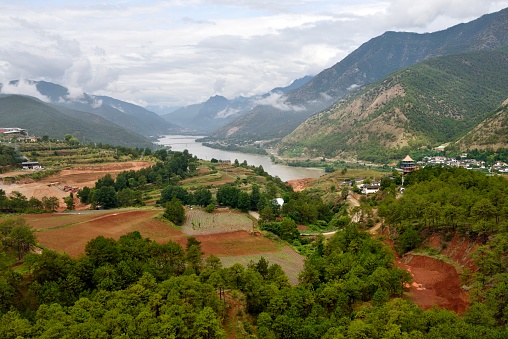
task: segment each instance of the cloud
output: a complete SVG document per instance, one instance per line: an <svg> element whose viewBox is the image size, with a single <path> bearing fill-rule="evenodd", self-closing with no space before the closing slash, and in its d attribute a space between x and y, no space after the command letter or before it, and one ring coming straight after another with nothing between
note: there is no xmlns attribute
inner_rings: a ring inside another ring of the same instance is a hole
<svg viewBox="0 0 508 339"><path fill-rule="evenodd" d="M70 88L70 99L79 100L83 93L111 96L125 101L167 106L181 106L204 101L215 93L231 98L264 93L275 87L287 85L293 80L309 74L316 74L338 62L366 41L389 30L425 32L439 30L508 6L508 0L433 0L414 2L403 0L282 0L278 1L264 0L155 0L106 3L97 0L68 2L49 1L32 4L28 2L9 2L0 6L0 79L27 79L51 81Z"/></svg>
<svg viewBox="0 0 508 339"><path fill-rule="evenodd" d="M255 104L259 105L270 106L283 111L303 111L305 108L295 105L291 105L286 102L286 97L282 94L278 92L273 93L273 91L270 95L262 99L256 100Z"/></svg>
<svg viewBox="0 0 508 339"><path fill-rule="evenodd" d="M226 118L233 115L237 114L241 111L238 109L233 109L228 107L221 111L216 114L216 118Z"/></svg>
<svg viewBox="0 0 508 339"><path fill-rule="evenodd" d="M52 100L46 96L42 95L37 89L35 83L22 79L15 83L4 82L0 88L0 94L12 94L32 96L40 100L48 103Z"/></svg>

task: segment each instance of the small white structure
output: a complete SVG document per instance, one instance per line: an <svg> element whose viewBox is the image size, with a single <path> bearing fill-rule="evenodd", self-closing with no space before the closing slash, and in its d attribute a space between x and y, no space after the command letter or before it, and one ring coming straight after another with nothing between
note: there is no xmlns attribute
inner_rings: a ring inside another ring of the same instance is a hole
<svg viewBox="0 0 508 339"><path fill-rule="evenodd" d="M43 169L43 166L38 163L40 162L22 162L22 169L25 170L39 170Z"/></svg>
<svg viewBox="0 0 508 339"><path fill-rule="evenodd" d="M373 194L378 192L380 188L380 186L379 184L375 184L371 185L364 184L362 188L362 193L365 194Z"/></svg>
<svg viewBox="0 0 508 339"><path fill-rule="evenodd" d="M284 203L284 199L282 198L277 198L272 200L272 204L277 205L280 207L282 207Z"/></svg>

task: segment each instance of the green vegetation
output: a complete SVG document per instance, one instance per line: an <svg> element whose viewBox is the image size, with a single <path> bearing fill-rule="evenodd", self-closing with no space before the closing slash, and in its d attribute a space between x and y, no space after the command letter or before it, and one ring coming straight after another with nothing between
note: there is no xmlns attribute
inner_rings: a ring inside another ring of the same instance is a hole
<svg viewBox="0 0 508 339"><path fill-rule="evenodd" d="M94 114L85 112L76 111L58 106L52 106L32 97L15 95L11 95L0 98L0 114L3 124L9 126L19 126L26 129L32 134L39 136L46 135L54 139L64 140L66 134L72 135L82 143L87 143L92 142L126 146L131 147L152 147L153 145L148 139L140 135L122 128Z"/></svg>
<svg viewBox="0 0 508 339"><path fill-rule="evenodd" d="M57 197L47 197L45 196L40 200L34 197L30 197L29 199L18 191L13 191L8 197L4 190L0 189L0 211L3 213L33 213L54 212L59 206L59 201Z"/></svg>
<svg viewBox="0 0 508 339"><path fill-rule="evenodd" d="M312 117L286 138L279 146L280 153L287 156L294 156L296 149L308 156L322 156L330 158L337 156L354 156L359 159L380 163L402 158L410 151L422 146L431 146L441 143L458 140L467 130L477 125L493 112L506 98L506 88L508 88L508 70L500 71L497 65L506 63L508 56L508 48L504 48L493 51L459 54L431 59L393 74L385 79L343 99L330 108Z"/></svg>
<svg viewBox="0 0 508 339"><path fill-rule="evenodd" d="M410 173L405 180L407 187L402 197L396 199L393 195L384 200L379 207L379 213L390 226L406 240L413 242L414 236L402 236L407 232L420 231L416 233L435 232L459 232L465 236L474 237L482 236L487 237L508 227L508 205L505 198L508 194L508 185L505 178L498 176L487 176L481 173L460 168L436 168L427 168ZM402 244L402 248L410 249L416 247Z"/></svg>
<svg viewBox="0 0 508 339"><path fill-rule="evenodd" d="M339 189L339 178L350 178L360 173L381 173L353 169L334 172L317 181L313 188L296 193L278 179L269 177L262 169L242 164L226 165L233 177L216 188L199 180L198 166L215 166L214 170L223 171L219 164L199 162L189 152L169 152L165 150L153 153L157 161L153 166L137 171L122 172L114 180L109 174L98 180L93 188L84 188L78 192L78 198L103 207L109 207L140 203L139 196L147 190L160 189L159 203L165 207L165 216L175 223L183 223L183 203L210 206L216 203L241 210L259 210L259 227L298 247L307 257L297 286L292 286L279 265L270 263L263 257L244 266L236 263L225 269L217 257L204 258L200 241L190 236L185 247L171 241L161 244L142 237L138 232L129 233L116 240L100 236L88 242L84 255L76 259L44 249L40 255L26 254L34 243L33 233L21 219L9 219L0 225L1 245L6 253L0 257L0 337L11 338L22 336L26 338L79 336L112 338L123 335L134 337L222 338L232 331L230 323L243 319L235 328L245 336L264 338L446 338L505 337L507 298L505 264L508 222L508 207L505 202L508 191L507 180L462 169L428 168L407 175L405 193L396 199L397 174L382 179L382 191L379 195L360 199L360 204L351 211L359 216L359 223L352 223L346 201L350 188ZM425 311L402 299L405 285L411 279L408 273L395 267L393 252L378 239L358 229L371 226L375 206L395 237L395 247L401 254L418 246L433 231L448 234L458 232L473 239L494 239L481 247L475 256L479 272L464 271L465 281L471 288L473 303L462 318L450 311L435 309ZM341 229L329 239L319 236L312 240L300 236L297 225L306 225L312 230ZM218 214L195 209L196 218L181 227L205 227ZM25 275L14 272L11 264L22 257ZM244 214L234 213L250 227L252 221ZM24 201L20 195L2 201ZM275 197L283 197L284 205L276 203ZM48 200L40 205L51 207Z"/></svg>
<svg viewBox="0 0 508 339"><path fill-rule="evenodd" d="M14 148L4 145L0 145L0 167L4 168L5 167L11 168L9 167L16 164L20 162L19 157L19 156Z"/></svg>
<svg viewBox="0 0 508 339"><path fill-rule="evenodd" d="M226 309L239 302L234 298L245 298L245 306L237 310L249 314L255 321L242 323L243 330L259 338L385 338L390 336L416 338L473 338L480 333L488 337L503 337L507 333L500 327L496 327L488 304L475 304L461 319L453 312L435 309L423 311L410 302L399 299L403 292L403 286L410 278L408 273L394 267L394 259L390 251L377 240L353 227L348 227L326 242L317 241L314 252L306 261L298 286L291 286L279 265L271 264L262 257L259 261L250 263L247 268L237 264L225 269L213 255L203 261L199 241L190 237L185 248L175 243L158 244L142 237L136 232L121 237L118 241L102 237L95 238L88 243L85 256L75 260L48 250L37 256L32 264L32 274L24 278L4 268L0 288L5 298L1 298L0 336L4 338L37 338L51 336L63 337L90 336L109 338L124 335L134 338L158 337L205 338L222 338L226 335L222 325L230 316ZM498 299L495 306L503 307L502 301Z"/></svg>
<svg viewBox="0 0 508 339"><path fill-rule="evenodd" d="M223 150L228 151L237 152L248 153L252 154L267 155L267 153L264 149L257 147L253 145L246 145L242 146L229 144L227 145L222 145L218 143L204 142L203 145L211 148Z"/></svg>
<svg viewBox="0 0 508 339"><path fill-rule="evenodd" d="M165 206L164 217L170 221L177 225L181 225L185 220L185 211L183 207L182 202L176 198L172 198L169 202L167 202Z"/></svg>

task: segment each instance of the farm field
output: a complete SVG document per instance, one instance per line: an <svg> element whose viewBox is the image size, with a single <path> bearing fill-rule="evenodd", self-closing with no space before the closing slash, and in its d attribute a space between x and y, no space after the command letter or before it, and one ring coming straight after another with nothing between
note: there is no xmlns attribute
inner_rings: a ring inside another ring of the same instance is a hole
<svg viewBox="0 0 508 339"><path fill-rule="evenodd" d="M131 161L129 162L124 162L96 164L92 164L76 166L71 169L64 169L46 178L36 181L26 178L12 184L7 184L0 181L0 189L3 189L8 195L14 191L19 192L27 197L35 197L40 200L44 196L49 197L54 196L60 199L60 205L59 212L65 209L63 198L69 196L69 192L63 190L65 186L69 186L77 188L82 188L86 186L93 187L98 179L103 177L109 173L114 179L118 173L123 171L136 170L150 166L152 163L144 161ZM5 177L22 174L27 174L28 172L19 172L4 173L0 178ZM86 208L86 206L82 206L76 198L76 209L78 210Z"/></svg>
<svg viewBox="0 0 508 339"><path fill-rule="evenodd" d="M237 263L247 266L252 261L257 263L262 256L267 260L269 264L279 264L283 269L292 285L296 285L298 282L298 274L303 270L305 257L299 254L294 250L288 246L284 246L280 250L269 252L248 255L232 256L223 256L219 257L224 266L225 267L229 267Z"/></svg>
<svg viewBox="0 0 508 339"><path fill-rule="evenodd" d="M187 209L187 219L183 227L176 227L155 217L163 214L161 209L122 209L103 211L79 211L71 213L39 214L32 214L23 216L36 231L36 236L41 246L75 257L82 255L89 240L101 235L109 238L118 239L124 234L138 230L142 236L161 243L171 240L185 246L189 236L193 236L200 242L205 257L212 254L220 258L224 266L230 266L237 262L246 265L252 260L257 261L262 255L271 263L280 264L290 279L291 283L296 283L298 274L303 268L304 257L298 254L288 246L284 246L267 238L260 234L251 232L254 222L248 215L226 209L217 211L211 214L199 209ZM192 228L193 223L201 227Z"/></svg>
<svg viewBox="0 0 508 339"><path fill-rule="evenodd" d="M231 232L241 230L251 232L254 230L254 222L247 214L233 211L227 208L217 210L212 213L208 213L200 209L186 210L186 220L182 227L183 232L190 235L209 234Z"/></svg>

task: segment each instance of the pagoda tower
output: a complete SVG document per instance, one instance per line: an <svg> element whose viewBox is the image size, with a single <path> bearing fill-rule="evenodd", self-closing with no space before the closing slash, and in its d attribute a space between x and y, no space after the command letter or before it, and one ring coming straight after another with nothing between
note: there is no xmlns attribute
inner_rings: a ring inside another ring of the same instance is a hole
<svg viewBox="0 0 508 339"><path fill-rule="evenodd" d="M415 170L416 168L414 160L408 155L407 155L402 161L401 169L403 170L403 174L405 175Z"/></svg>

